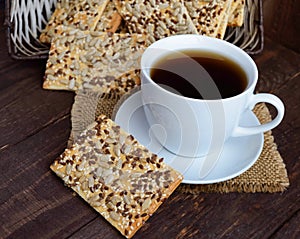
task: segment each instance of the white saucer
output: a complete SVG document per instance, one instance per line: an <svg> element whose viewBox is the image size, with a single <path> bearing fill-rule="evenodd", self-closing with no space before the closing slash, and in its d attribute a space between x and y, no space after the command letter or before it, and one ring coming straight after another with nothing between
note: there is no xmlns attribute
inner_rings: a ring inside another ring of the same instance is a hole
<svg viewBox="0 0 300 239"><path fill-rule="evenodd" d="M187 158L173 154L160 145L152 134L146 119L142 105L140 91L136 91L117 106L113 115L113 120L125 130L131 134L142 144L154 153L155 153L164 158L164 161L169 165L183 174L184 178L183 183L196 184L204 184L221 182L235 177L249 169L257 160L263 148L263 134L231 138L226 142L220 154L216 164L213 168L206 172L205 175L200 175L200 170L203 165L203 158ZM258 120L252 111L248 111L242 116L241 123L244 126L255 126L260 124Z"/></svg>

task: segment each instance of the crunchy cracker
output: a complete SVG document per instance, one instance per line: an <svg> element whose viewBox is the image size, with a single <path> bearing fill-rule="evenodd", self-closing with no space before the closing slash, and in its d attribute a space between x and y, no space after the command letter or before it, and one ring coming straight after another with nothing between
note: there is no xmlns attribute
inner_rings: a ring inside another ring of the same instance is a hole
<svg viewBox="0 0 300 239"><path fill-rule="evenodd" d="M224 12L225 12L224 16L221 21L217 29L217 33L216 33L215 37L222 39L224 38L227 27L231 9L231 4L233 0L227 0L223 2L224 6L223 4Z"/></svg>
<svg viewBox="0 0 300 239"><path fill-rule="evenodd" d="M116 32L119 27L121 23L122 19L116 8L116 7L112 0L110 0L106 6L102 15L100 19L95 28L95 31L102 32L100 31L111 32L113 33Z"/></svg>
<svg viewBox="0 0 300 239"><path fill-rule="evenodd" d="M101 32L97 32L81 31L77 29L72 29L61 26L56 28L57 36L52 42L47 63L43 87L44 89L63 90L70 90L74 91L86 88L98 90L101 89L103 93L111 93L112 91L125 92L129 90L139 83L138 71L139 67L139 60L145 48L145 36L138 34L116 34Z"/></svg>
<svg viewBox="0 0 300 239"><path fill-rule="evenodd" d="M76 28L83 30L94 30L105 8L109 1L110 0L92 0L88 1L84 0L61 0L57 2L56 8L44 30L42 32L39 38L41 42L46 43L50 43L52 38L55 34L55 28L58 26L63 25Z"/></svg>
<svg viewBox="0 0 300 239"><path fill-rule="evenodd" d="M233 27L239 27L243 25L244 20L245 2L244 0L233 0L232 5L232 9L229 16L228 22L228 26Z"/></svg>
<svg viewBox="0 0 300 239"><path fill-rule="evenodd" d="M132 89L137 85L140 85L141 81L140 80L140 71L139 69L135 69L124 73L121 75L117 77L111 75L109 80L108 81L108 77L104 78L100 77L96 78L94 78L90 81L83 84L83 89L88 89L94 91L115 94L113 93L122 94L128 92ZM109 86L105 86L105 84L109 84Z"/></svg>
<svg viewBox="0 0 300 239"><path fill-rule="evenodd" d="M171 35L182 34L196 34L197 30L194 25L183 3L183 1L179 0L172 0L168 1L164 0L152 0L148 1L142 0L127 0L123 1L119 0L114 0L117 8L120 14L126 23L130 33L140 33L148 35L147 41L149 45L150 44L157 40Z"/></svg>
<svg viewBox="0 0 300 239"><path fill-rule="evenodd" d="M173 192L183 179L182 175L164 163L163 159L152 153L138 142L133 136L127 133L104 115L100 115L96 122L92 124L84 131L70 148L66 149L62 155L49 167L62 179L67 186L72 188L77 193L109 222L123 234L126 238L131 238L144 223Z"/></svg>
<svg viewBox="0 0 300 239"><path fill-rule="evenodd" d="M220 38L222 39L224 36L227 24L228 16L228 10L230 6L232 0L186 0L185 5L192 20L197 29L198 33L204 35Z"/></svg>

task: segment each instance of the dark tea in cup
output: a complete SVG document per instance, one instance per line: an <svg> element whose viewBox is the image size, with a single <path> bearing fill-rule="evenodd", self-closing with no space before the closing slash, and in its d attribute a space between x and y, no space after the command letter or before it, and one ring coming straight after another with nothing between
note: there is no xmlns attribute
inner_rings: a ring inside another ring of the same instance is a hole
<svg viewBox="0 0 300 239"><path fill-rule="evenodd" d="M246 89L248 83L246 74L239 64L224 56L215 53L189 49L168 54L158 60L153 66L150 72L150 76L153 81L168 90L186 97L197 99L223 99L238 95Z"/></svg>

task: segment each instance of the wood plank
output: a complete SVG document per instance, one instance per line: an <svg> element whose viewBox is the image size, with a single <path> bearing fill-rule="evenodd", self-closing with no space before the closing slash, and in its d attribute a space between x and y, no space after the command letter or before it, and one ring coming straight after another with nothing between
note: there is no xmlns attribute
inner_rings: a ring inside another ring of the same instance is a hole
<svg viewBox="0 0 300 239"><path fill-rule="evenodd" d="M285 223L276 233L273 237L272 235L272 239L293 238L300 238L300 228L299 224L300 220L300 211L297 211L292 217L292 218Z"/></svg>
<svg viewBox="0 0 300 239"><path fill-rule="evenodd" d="M265 34L269 37L300 53L300 44L299 46L300 38L299 29L300 23L300 2L296 0L291 1L281 0L263 0L263 6L264 22Z"/></svg>
<svg viewBox="0 0 300 239"><path fill-rule="evenodd" d="M86 227L84 226L74 233L72 234L68 237L69 239L73 238L80 239L87 239L85 238L94 239L100 239L98 238L105 239L112 239L110 238L117 239L124 239L124 237L115 229L103 218L101 216L97 216L97 217L87 224L90 226Z"/></svg>
<svg viewBox="0 0 300 239"><path fill-rule="evenodd" d="M272 92L283 85L287 81L291 78L298 74L300 70L300 55L293 51L273 41L269 38L265 38L265 46L262 54L255 56L254 59L258 67L259 73L259 80L257 86L257 90L261 92Z"/></svg>
<svg viewBox="0 0 300 239"><path fill-rule="evenodd" d="M285 105L286 109L285 116L282 123L276 128L273 131L274 136L277 143L279 151L284 155L284 157L289 175L290 182L293 187L298 187L298 191L300 191L300 171L299 173L300 162L299 158L300 152L299 143L300 145L300 120L299 116L300 108L300 74L295 77L290 79L288 83L273 93L280 95ZM300 208L300 204L299 202L298 208ZM300 199L298 196L298 203Z"/></svg>
<svg viewBox="0 0 300 239"><path fill-rule="evenodd" d="M70 122L70 118L67 117L52 124L31 137L8 149L0 151L0 206L0 238L4 238L8 236L12 238L45 238L58 237L63 238L71 234L83 225L95 218L96 213L90 208L79 198L73 195L72 191L63 185L63 183L55 174L50 171L49 166L58 155L64 150L69 134Z"/></svg>
<svg viewBox="0 0 300 239"><path fill-rule="evenodd" d="M38 85L41 85L43 78L43 77L45 70L46 61L18 61L12 60L8 54L2 53L3 48L0 48L0 62L0 76L1 74L0 83L0 93L5 91L8 87L24 79L29 77L33 77ZM0 43L1 45L1 40Z"/></svg>
<svg viewBox="0 0 300 239"><path fill-rule="evenodd" d="M74 94L75 93L69 92L47 91L42 89L39 81L38 83L36 77L30 77L21 81L20 81L9 87L0 95L0 130L2 134L0 141L0 149L16 143L37 132L44 127L63 116L70 114L71 107L73 102Z"/></svg>
<svg viewBox="0 0 300 239"><path fill-rule="evenodd" d="M204 194L198 196L182 195L177 192L168 200L164 204L145 224L137 233L135 238L161 238L161 236L168 238L238 238L244 238L245 234L250 236L246 238L268 238L278 226L293 213L286 210L277 210L277 208L282 208L282 205L276 203L276 207L269 202L275 202L280 195L272 195L254 194L256 195L231 193L225 195L219 194ZM95 219L70 237L72 238L99 238L100 234L102 238L122 238L121 235L116 236L116 231L110 231L114 228L110 226L103 226L101 219ZM266 219L268 222L267 226L265 223Z"/></svg>

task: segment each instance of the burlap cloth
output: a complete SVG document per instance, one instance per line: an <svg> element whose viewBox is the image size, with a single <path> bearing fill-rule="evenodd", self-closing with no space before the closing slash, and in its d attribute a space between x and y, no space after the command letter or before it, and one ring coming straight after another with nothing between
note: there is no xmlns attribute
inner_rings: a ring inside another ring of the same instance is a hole
<svg viewBox="0 0 300 239"><path fill-rule="evenodd" d="M281 156L277 149L272 132L270 130L264 134L264 144L262 152L259 158L251 168L242 174L232 179L220 183L197 185L181 184L178 189L182 192L196 194L202 192L218 192L222 193L235 192L267 192L271 193L284 191L289 185L289 181L285 165ZM71 113L72 129L70 137L69 144L91 123L92 123L99 114L104 114L111 118L114 108L122 96L120 95L108 95L90 91L79 91L75 97L75 101ZM262 124L271 120L271 116L268 109L265 104L258 104L253 110Z"/></svg>

